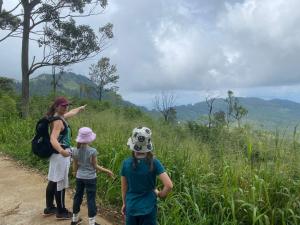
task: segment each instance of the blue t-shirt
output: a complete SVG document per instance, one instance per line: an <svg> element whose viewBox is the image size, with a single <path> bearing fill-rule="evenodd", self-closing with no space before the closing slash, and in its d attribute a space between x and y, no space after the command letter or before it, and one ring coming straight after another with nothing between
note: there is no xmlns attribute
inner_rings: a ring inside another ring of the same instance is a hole
<svg viewBox="0 0 300 225"><path fill-rule="evenodd" d="M145 215L151 213L156 205L156 195L154 191L156 187L156 176L157 176L166 171L160 161L154 158L153 161L153 169L151 172L146 159L147 158L137 159L137 166L134 170L133 165L133 158L131 157L123 161L121 172L121 176L125 177L127 181L128 189L126 193L126 214L132 216Z"/></svg>
<svg viewBox="0 0 300 225"><path fill-rule="evenodd" d="M91 159L93 156L97 156L97 150L89 146L85 147L87 148L83 148L77 149L77 148L73 150L73 158L77 160L78 160L78 169L76 174L76 178L83 179L92 179L96 178L96 171L92 165L91 163Z"/></svg>

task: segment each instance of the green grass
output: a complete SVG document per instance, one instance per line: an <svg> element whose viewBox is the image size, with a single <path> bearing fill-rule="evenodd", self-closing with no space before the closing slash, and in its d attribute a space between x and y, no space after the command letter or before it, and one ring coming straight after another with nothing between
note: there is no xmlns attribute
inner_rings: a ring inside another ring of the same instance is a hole
<svg viewBox="0 0 300 225"><path fill-rule="evenodd" d="M200 126L192 131L185 125L176 126L153 120L137 110L130 108L120 108L107 105L97 106L97 103L90 103L86 111L75 118L69 120L73 131L73 145L79 126L89 126L96 132L97 138L93 145L99 152L98 159L100 164L111 169L118 176L122 161L132 153L127 149L126 142L133 128L140 125L147 126L152 129L156 156L162 161L174 183L174 190L167 198L159 201L159 225L191 225L244 224L259 225L300 224L300 187L299 164L299 144L295 139L279 132L273 134L262 131L256 131L249 128L235 129L228 130L224 129L209 130ZM35 122L44 108L33 107L33 118L24 120L13 117L9 119L0 119L0 150L25 163L46 172L47 170L48 162L33 156L30 150L30 141L33 136ZM98 180L97 198L100 205L121 206L120 180L119 176L114 182L104 174L99 174Z"/></svg>

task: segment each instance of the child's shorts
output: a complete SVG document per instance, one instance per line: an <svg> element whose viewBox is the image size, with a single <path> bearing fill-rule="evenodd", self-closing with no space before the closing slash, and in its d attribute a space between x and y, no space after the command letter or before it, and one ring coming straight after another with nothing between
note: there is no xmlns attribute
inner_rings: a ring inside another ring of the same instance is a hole
<svg viewBox="0 0 300 225"><path fill-rule="evenodd" d="M157 212L157 208L155 207L153 211L149 214L137 216L134 216L126 215L126 225L154 225L158 224L156 222Z"/></svg>

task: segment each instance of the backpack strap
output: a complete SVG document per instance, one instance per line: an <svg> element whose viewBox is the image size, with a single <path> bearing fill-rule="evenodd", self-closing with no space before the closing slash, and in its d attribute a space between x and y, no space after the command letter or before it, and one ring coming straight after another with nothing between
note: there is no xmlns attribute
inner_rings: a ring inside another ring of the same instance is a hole
<svg viewBox="0 0 300 225"><path fill-rule="evenodd" d="M61 120L63 122L64 128L65 130L68 126L68 125L64 118L63 118L59 116L50 116L52 117L48 117L49 124L50 123L51 123L57 120Z"/></svg>
<svg viewBox="0 0 300 225"><path fill-rule="evenodd" d="M70 126L68 124L63 117L57 116L50 116L52 117L48 117L49 124L50 123L51 123L57 120L61 120L62 121L64 126L64 131L63 129L60 133L61 136L59 140L57 141L61 142L61 140L66 133L67 132L67 128Z"/></svg>

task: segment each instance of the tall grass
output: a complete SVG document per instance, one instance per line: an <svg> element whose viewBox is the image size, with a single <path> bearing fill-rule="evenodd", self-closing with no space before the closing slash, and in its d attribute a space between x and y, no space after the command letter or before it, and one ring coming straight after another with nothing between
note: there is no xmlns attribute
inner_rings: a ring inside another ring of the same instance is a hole
<svg viewBox="0 0 300 225"><path fill-rule="evenodd" d="M159 225L200 225L232 224L259 225L300 224L300 191L299 160L299 145L294 135L290 140L287 134L278 131L274 134L261 131L255 131L249 128L233 129L208 129L200 126L192 128L186 125L176 126L153 120L139 111L131 108L121 108L108 105L99 107L93 105L85 112L69 121L72 127L74 142L79 126L90 126L97 134L97 138L93 145L99 152L98 158L100 164L113 170L118 176L122 160L131 154L126 145L127 140L133 128L140 125L147 126L153 130L153 141L156 155L164 164L174 183L174 191L165 199L159 200ZM0 150L30 165L46 171L49 163L45 160L41 160L30 153L30 141L33 135L35 123L38 117L39 111L35 109L33 118L26 120L15 118L0 120ZM99 204L118 206L121 204L120 181L119 177L114 181L101 174L98 177L98 188L97 192Z"/></svg>

